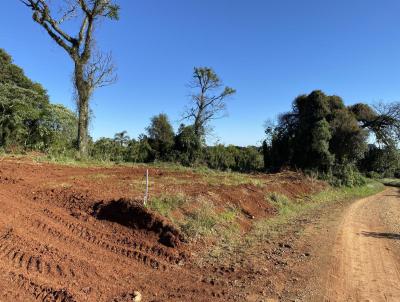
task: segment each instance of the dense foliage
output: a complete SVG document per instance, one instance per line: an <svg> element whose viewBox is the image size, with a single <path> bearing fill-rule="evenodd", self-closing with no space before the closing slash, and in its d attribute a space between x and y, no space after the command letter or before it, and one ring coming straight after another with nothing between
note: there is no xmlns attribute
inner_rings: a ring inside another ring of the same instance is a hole
<svg viewBox="0 0 400 302"><path fill-rule="evenodd" d="M392 157L398 153L396 146L398 139L396 131L397 127L397 120L394 114L389 115L393 108L384 112L379 113L366 104L357 104L349 107L345 106L342 99L337 96L328 96L320 91L314 91L308 95L301 95L294 100L292 110L280 116L276 125L267 125L266 130L267 138L263 145L265 169L274 171L287 167L320 173L337 184L353 185L361 181L357 167L364 171L386 171L382 160L378 160L373 153L378 153L381 159L390 150ZM368 141L371 137L375 137L376 143L383 146L368 149Z"/></svg>
<svg viewBox="0 0 400 302"><path fill-rule="evenodd" d="M32 81L26 76L21 68L12 63L12 59L4 50L0 49L0 146L6 150L37 150L67 154L73 146L76 135L76 118L75 114L63 106L50 104L48 95L43 87L39 84Z"/></svg>
<svg viewBox="0 0 400 302"><path fill-rule="evenodd" d="M175 134L167 116L165 114L161 114L152 118L150 125L147 129L147 135L140 135L138 140L130 139L125 132L117 133L113 139L107 138L101 138L94 143L91 149L91 154L93 158L97 160L123 162L144 163L158 161L168 161L182 164L186 166L199 165L204 165L214 169L229 171L249 172L262 171L263 165L262 148L250 147L225 146L221 144L214 146L206 146L204 142L199 140L192 126L181 125L177 134Z"/></svg>

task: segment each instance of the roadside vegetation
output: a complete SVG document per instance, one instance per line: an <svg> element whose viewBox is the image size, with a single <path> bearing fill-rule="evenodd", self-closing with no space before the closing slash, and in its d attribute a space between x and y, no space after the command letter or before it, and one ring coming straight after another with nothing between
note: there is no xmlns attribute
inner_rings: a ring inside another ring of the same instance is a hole
<svg viewBox="0 0 400 302"><path fill-rule="evenodd" d="M334 203L343 203L352 200L369 196L377 193L383 190L384 186L379 182L371 180L366 180L364 185L352 187L330 187L314 195L303 198L292 200L289 199L285 196L274 192L266 196L266 200L274 204L278 211L278 215L270 219L266 219L256 223L254 230L250 236L251 239L257 238L260 239L273 236L274 233L279 233L284 226L299 217L322 206Z"/></svg>
<svg viewBox="0 0 400 302"><path fill-rule="evenodd" d="M385 178L378 180L384 184L384 185L389 186L400 187L400 179L392 178Z"/></svg>
<svg viewBox="0 0 400 302"><path fill-rule="evenodd" d="M210 238L220 236L226 237L232 233L239 233L240 229L236 221L240 214L239 209L233 205L228 204L222 209L217 207L212 201L202 197L194 199L182 194L173 195L164 195L152 198L149 203L148 208L166 217L179 227L189 240L194 240Z"/></svg>
<svg viewBox="0 0 400 302"><path fill-rule="evenodd" d="M265 190L264 202L275 209L275 214L263 218L251 219L244 213L242 209L229 203L217 204L212 200L205 197L194 198L184 194L184 193L154 197L149 201L148 208L168 218L182 231L188 241L196 243L213 242L208 248L201 251L213 259L218 259L242 252L261 242L269 240L284 233L286 228L297 220L331 205L347 203L355 199L370 196L383 190L384 186L380 181L365 179L363 185L350 187L343 186L339 187L327 186L323 190L319 190L315 193L294 197L290 197L278 191ZM247 226L243 228L243 221Z"/></svg>
<svg viewBox="0 0 400 302"><path fill-rule="evenodd" d="M211 248L211 250L206 252L207 257L219 261L241 253L245 253L252 248L266 241L274 240L286 232L287 229L299 219L303 219L316 212L331 205L347 203L359 198L366 197L380 192L385 188L380 182L374 181L367 181L365 185L354 187L330 187L316 194L296 199L289 199L284 195L273 192L266 195L266 201L271 202L277 208L277 215L267 218L255 221L250 231L244 235L238 231L227 233L228 235L218 240ZM301 229L297 227L297 231L301 233Z"/></svg>

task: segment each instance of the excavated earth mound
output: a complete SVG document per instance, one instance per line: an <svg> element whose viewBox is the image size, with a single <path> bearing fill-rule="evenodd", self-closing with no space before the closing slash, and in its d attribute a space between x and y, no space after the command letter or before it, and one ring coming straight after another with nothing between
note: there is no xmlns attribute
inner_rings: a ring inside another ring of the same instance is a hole
<svg viewBox="0 0 400 302"><path fill-rule="evenodd" d="M178 229L166 222L162 217L151 212L142 206L140 203L124 199L120 199L115 201L111 201L107 203L102 202L94 204L93 211L93 215L98 219L111 221L133 229L142 230L152 232L159 236L159 241L160 243L169 247L177 247L180 243L184 241L183 236Z"/></svg>

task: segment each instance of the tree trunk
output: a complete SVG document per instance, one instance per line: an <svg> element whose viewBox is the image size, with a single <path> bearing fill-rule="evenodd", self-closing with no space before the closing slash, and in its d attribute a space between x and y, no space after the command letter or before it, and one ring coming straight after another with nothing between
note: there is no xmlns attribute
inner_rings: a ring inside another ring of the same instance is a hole
<svg viewBox="0 0 400 302"><path fill-rule="evenodd" d="M198 109L198 111L195 118L194 125L194 130L195 134L200 141L203 134L203 128L202 119L204 108L203 103L204 105L204 99L203 92L202 95L200 97L200 103Z"/></svg>
<svg viewBox="0 0 400 302"><path fill-rule="evenodd" d="M90 92L90 88L84 77L84 64L80 62L75 62L75 84L77 91L78 100L77 104L78 108L78 149L80 158L87 158L88 154L88 136L89 114L89 106Z"/></svg>
<svg viewBox="0 0 400 302"><path fill-rule="evenodd" d="M79 154L80 158L86 158L88 155L88 129L89 119L88 115L89 111L89 104L88 99L82 100L81 98L79 105L79 110L78 131L78 146Z"/></svg>

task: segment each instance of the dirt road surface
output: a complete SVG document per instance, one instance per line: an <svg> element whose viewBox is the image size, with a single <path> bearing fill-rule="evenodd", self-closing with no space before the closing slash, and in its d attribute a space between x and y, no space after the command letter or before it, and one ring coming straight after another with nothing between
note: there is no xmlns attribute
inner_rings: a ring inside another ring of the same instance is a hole
<svg viewBox="0 0 400 302"><path fill-rule="evenodd" d="M354 202L347 210L340 225L332 252L332 260L326 283L325 301L400 301L400 265L399 248L400 234L399 230L400 216L400 196L398 188L390 188L377 195Z"/></svg>

